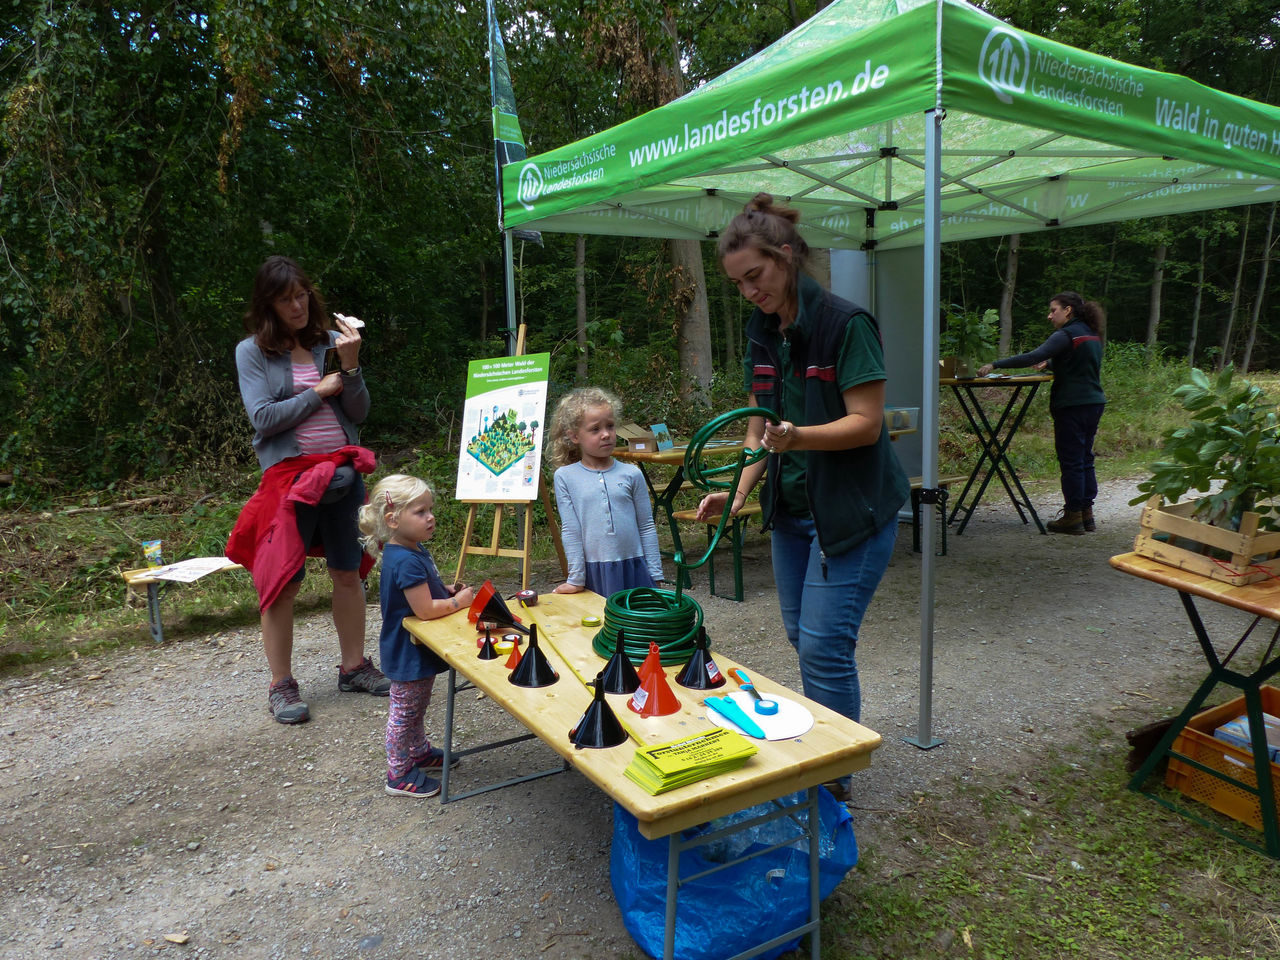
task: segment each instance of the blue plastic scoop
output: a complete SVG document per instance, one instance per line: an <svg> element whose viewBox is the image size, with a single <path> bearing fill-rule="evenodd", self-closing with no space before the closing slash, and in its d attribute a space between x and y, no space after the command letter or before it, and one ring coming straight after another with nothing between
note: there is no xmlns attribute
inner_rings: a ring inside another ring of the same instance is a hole
<svg viewBox="0 0 1280 960"><path fill-rule="evenodd" d="M767 739L765 732L754 720L745 713L731 697L708 697L703 701L705 706L719 713L751 736L758 739Z"/></svg>

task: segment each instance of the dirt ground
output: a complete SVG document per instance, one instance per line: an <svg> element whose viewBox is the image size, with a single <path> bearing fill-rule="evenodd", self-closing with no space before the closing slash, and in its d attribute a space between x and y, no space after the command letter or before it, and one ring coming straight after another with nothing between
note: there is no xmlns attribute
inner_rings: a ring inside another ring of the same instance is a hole
<svg viewBox="0 0 1280 960"><path fill-rule="evenodd" d="M452 804L389 797L383 792L385 701L336 691L336 645L328 619L315 615L299 623L294 668L314 719L296 728L273 723L265 707L266 672L256 629L235 629L157 648L145 646L0 680L0 957L126 958L157 955L211 958L561 958L640 957L614 903L608 871L613 805L574 771ZM1119 752L1125 731L1168 713L1205 670L1174 594L1111 570L1106 558L1130 548L1137 524L1130 483L1111 483L1097 505L1098 533L1080 537L1041 536L993 497L937 562L931 735L945 742L927 752L903 740L920 735L920 556L910 551L910 528L903 525L892 565L867 617L859 647L865 723L885 738L868 770L855 776L853 810L859 843L891 865L897 848L913 842L904 820L919 793L944 794L972 775L1016 777L1050 746L1072 743L1099 720ZM713 648L797 688L795 657L781 635L765 540L754 536L747 550L745 603L709 598L700 575L692 593L705 608ZM549 765L555 755L535 743L469 759L457 770L457 789ZM463 744L515 729L493 703L462 702L458 735ZM1054 490L1031 491L1045 518L1053 516ZM431 709L431 730L443 726L443 695ZM376 638L377 604L370 608L370 635Z"/></svg>

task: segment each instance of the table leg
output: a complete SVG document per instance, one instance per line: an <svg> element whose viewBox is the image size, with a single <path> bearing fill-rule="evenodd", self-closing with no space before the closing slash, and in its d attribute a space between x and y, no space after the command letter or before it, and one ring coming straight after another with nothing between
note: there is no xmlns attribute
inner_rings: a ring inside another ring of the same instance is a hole
<svg viewBox="0 0 1280 960"><path fill-rule="evenodd" d="M457 670L449 668L445 723L445 734L443 746L443 767L441 777L441 804L449 803L517 784L564 772L570 768L569 762L562 760L559 766L508 779L458 794L449 794L450 766L454 758L460 758L485 752L537 738L535 734L528 733L507 738L463 750L455 750L453 737L456 694L475 688L470 682L457 683Z"/></svg>
<svg viewBox="0 0 1280 960"><path fill-rule="evenodd" d="M820 836L819 787L815 785L807 789L805 800L785 806L781 800L773 800L776 810L687 841L678 832L669 836L663 950L663 960L674 960L678 897L680 885L702 877L710 876L731 866L772 850L792 846L798 839L807 842L809 855L809 921L733 956L726 960L745 960L796 938L809 935L809 956L815 960L820 957ZM723 838L784 817L790 818L800 832L795 839L737 859L722 863L689 877L680 877L679 860L682 851L713 843ZM797 815L802 808L808 814L802 819Z"/></svg>
<svg viewBox="0 0 1280 960"><path fill-rule="evenodd" d="M1211 671L1129 782L1129 789L1145 794L1167 808L1229 837L1245 846L1280 859L1280 830L1275 813L1275 785L1272 780L1264 726L1260 687L1280 670L1280 657L1273 656L1280 630L1278 626L1257 670L1247 674L1230 668L1230 662L1262 618L1257 616L1225 657L1219 658L1191 594L1178 591L1190 624ZM1202 710L1210 694L1220 682L1243 693L1250 724L1256 788L1173 750L1173 744L1194 716ZM1259 797L1264 843L1260 846L1198 815L1185 805L1145 789L1145 784L1160 763L1170 757Z"/></svg>
<svg viewBox="0 0 1280 960"><path fill-rule="evenodd" d="M157 643L163 643L164 639L161 612L162 584L155 582L147 583L147 606L149 630L153 641Z"/></svg>
<svg viewBox="0 0 1280 960"><path fill-rule="evenodd" d="M963 517L956 531L957 535L961 535L994 476L999 480L1024 525L1029 515L1042 535L1047 532L1033 507L1007 452L1040 386L1038 382L1015 384L1009 391L1009 397L995 424L991 423L972 386L952 385L952 390L981 446L981 453L951 512L950 523L963 512ZM1018 400L1025 390L1025 398L1019 406Z"/></svg>

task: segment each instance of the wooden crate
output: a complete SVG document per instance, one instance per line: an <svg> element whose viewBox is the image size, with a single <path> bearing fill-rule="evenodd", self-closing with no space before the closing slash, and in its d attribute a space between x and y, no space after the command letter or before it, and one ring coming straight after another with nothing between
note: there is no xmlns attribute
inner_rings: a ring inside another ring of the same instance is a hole
<svg viewBox="0 0 1280 960"><path fill-rule="evenodd" d="M1174 752L1195 760L1251 788L1258 787L1252 752L1213 737L1216 728L1246 713L1244 697L1240 696L1218 707L1202 711L1190 720L1187 727L1176 737L1172 748ZM1167 785L1229 817L1260 830L1262 826L1260 799L1256 793L1191 766L1170 756L1165 781ZM1280 690L1265 685L1260 688L1263 711L1274 716L1280 715ZM1270 762L1273 789L1280 795L1280 765Z"/></svg>
<svg viewBox="0 0 1280 960"><path fill-rule="evenodd" d="M1134 551L1142 556L1234 585L1242 585L1280 576L1280 532L1258 532L1260 514L1250 511L1244 514L1238 532L1209 525L1193 518L1196 500L1164 505L1160 497L1155 496L1148 501L1141 512L1140 529L1134 544Z"/></svg>

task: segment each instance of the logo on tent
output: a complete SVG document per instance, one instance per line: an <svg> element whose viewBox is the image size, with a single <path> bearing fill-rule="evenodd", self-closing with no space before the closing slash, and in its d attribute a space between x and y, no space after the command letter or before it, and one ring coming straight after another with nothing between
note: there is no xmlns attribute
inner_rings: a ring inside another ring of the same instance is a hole
<svg viewBox="0 0 1280 960"><path fill-rule="evenodd" d="M527 163L520 171L517 190L517 196L520 203L528 210L533 210L533 203L541 194L543 190L543 180L541 172L537 165L533 163Z"/></svg>
<svg viewBox="0 0 1280 960"><path fill-rule="evenodd" d="M1013 102L1012 94L1025 93L1030 63L1029 48L1021 35L1002 26L991 30L984 41L980 54L979 67L979 76L993 91L1002 103L1009 104Z"/></svg>

